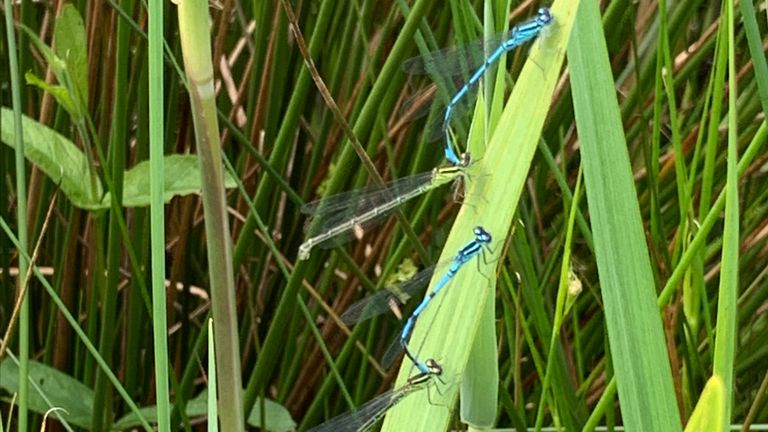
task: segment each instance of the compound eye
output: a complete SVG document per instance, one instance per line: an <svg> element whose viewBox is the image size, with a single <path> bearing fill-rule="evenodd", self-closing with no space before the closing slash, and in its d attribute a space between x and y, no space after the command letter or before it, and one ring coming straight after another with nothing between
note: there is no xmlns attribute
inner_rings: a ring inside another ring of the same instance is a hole
<svg viewBox="0 0 768 432"><path fill-rule="evenodd" d="M550 10L547 8L540 8L538 11L538 18L540 22L544 23L548 23L552 20L552 16Z"/></svg>
<svg viewBox="0 0 768 432"><path fill-rule="evenodd" d="M442 374L442 367L433 359L428 359L426 362L427 366L430 371L430 373L438 375Z"/></svg>
<svg viewBox="0 0 768 432"><path fill-rule="evenodd" d="M464 167L468 167L470 164L472 160L471 158L471 154L468 152L467 152L462 155L462 159L460 163L460 165Z"/></svg>

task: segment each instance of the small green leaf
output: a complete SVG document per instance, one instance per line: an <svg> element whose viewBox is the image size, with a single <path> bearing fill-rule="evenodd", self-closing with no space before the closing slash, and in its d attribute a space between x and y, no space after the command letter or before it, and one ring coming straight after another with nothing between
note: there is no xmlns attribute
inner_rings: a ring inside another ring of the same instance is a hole
<svg viewBox="0 0 768 432"><path fill-rule="evenodd" d="M52 416L66 421L72 425L85 428L90 426L93 408L93 394L92 390L74 378L44 364L34 361L29 361L29 376L32 381L30 384L29 409L37 414L44 414L52 408L60 408ZM0 387L10 393L17 393L19 389L19 374L18 365L10 358L6 358L0 365Z"/></svg>
<svg viewBox="0 0 768 432"><path fill-rule="evenodd" d="M45 59L52 71L61 82L60 76L66 71L66 63L54 53L54 51L40 39L34 31L23 25L21 27Z"/></svg>
<svg viewBox="0 0 768 432"><path fill-rule="evenodd" d="M412 279L414 275L418 273L418 268L410 258L406 258L398 265L397 269L386 278L384 282L384 287L390 288Z"/></svg>
<svg viewBox="0 0 768 432"><path fill-rule="evenodd" d="M76 106L69 91L64 87L60 85L50 84L41 79L29 70L25 75L26 82L31 85L33 85L51 94L62 107L74 117L79 111Z"/></svg>
<svg viewBox="0 0 768 432"><path fill-rule="evenodd" d="M266 430L277 432L286 432L295 430L296 426L295 422L286 408L274 401L267 399L264 402L264 410ZM260 427L262 423L261 414L261 401L257 399L247 420L247 424L253 427Z"/></svg>
<svg viewBox="0 0 768 432"><path fill-rule="evenodd" d="M25 157L43 171L53 182L57 184L75 206L88 210L102 210L110 207L110 193L104 194L102 186L98 178L94 178L92 188L90 180L91 176L85 154L71 141L57 132L25 116L22 116ZM176 196L182 196L201 192L201 187L199 169L196 155L170 155L165 157L165 202L169 201ZM149 164L145 160L127 171L124 178L124 207L140 207L149 205ZM0 139L13 149L14 137L14 128L5 127L0 132ZM0 123L13 125L13 112L3 106L0 110ZM225 173L225 188L236 188L236 183L229 173ZM54 92L61 88L53 85Z"/></svg>
<svg viewBox="0 0 768 432"><path fill-rule="evenodd" d="M76 122L82 120L82 111L79 107L85 105L80 103L75 102L81 101L72 95L72 83L68 69L67 63L62 59L48 46L30 29L22 25L21 27L45 59L49 67L56 77L58 83L68 90L70 103L61 105L66 109ZM57 97L57 101L61 102ZM36 82L34 84L39 86Z"/></svg>
<svg viewBox="0 0 768 432"><path fill-rule="evenodd" d="M88 70L86 37L83 21L77 9L72 4L66 4L63 8L61 15L57 17L54 34L54 50L57 56L63 60L74 88L77 92L77 99L82 102L78 105L83 107L88 99Z"/></svg>
<svg viewBox="0 0 768 432"><path fill-rule="evenodd" d="M25 157L45 173L53 182L57 184L74 205L81 208L91 210L102 209L101 198L103 191L102 186L98 178L92 177L86 156L74 143L59 133L28 117L22 116L23 137ZM5 126L0 132L0 139L10 147L14 148L14 128ZM7 125L13 125L13 112L3 106L0 110L0 122Z"/></svg>
<svg viewBox="0 0 768 432"><path fill-rule="evenodd" d="M166 203L176 196L182 196L201 192L201 178L196 155L169 155L164 158L165 188L164 199ZM139 207L148 206L150 201L150 177L148 161L142 161L126 172L124 178L123 205L127 207ZM229 174L225 172L225 188L232 188L236 186L236 182ZM109 206L110 195L106 194L102 202L105 207Z"/></svg>

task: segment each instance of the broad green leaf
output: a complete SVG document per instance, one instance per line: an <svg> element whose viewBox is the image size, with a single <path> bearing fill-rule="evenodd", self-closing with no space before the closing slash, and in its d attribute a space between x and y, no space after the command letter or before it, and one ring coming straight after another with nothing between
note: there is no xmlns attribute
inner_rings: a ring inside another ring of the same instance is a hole
<svg viewBox="0 0 768 432"><path fill-rule="evenodd" d="M93 394L92 390L74 378L44 364L30 360L29 365L30 388L29 409L39 414L44 414L52 408L62 408L50 416L54 418L60 418L75 426L86 428L90 427L93 405ZM17 364L8 356L0 365L0 387L10 393L16 393L19 389L19 372Z"/></svg>
<svg viewBox="0 0 768 432"><path fill-rule="evenodd" d="M656 290L622 123L598 5L595 0L581 1L576 24L568 48L568 56L575 115L580 144L591 227L594 235L595 252L613 364L617 382L622 419L627 430L646 431L680 431L681 426L662 323L656 303Z"/></svg>
<svg viewBox="0 0 768 432"><path fill-rule="evenodd" d="M268 431L279 432L286 432L295 430L296 424L286 408L274 401L268 399L264 401L265 423ZM208 411L207 402L207 390L206 389L194 398L188 401L186 405L186 415L191 418L197 418L204 417ZM129 414L116 422L113 426L114 429L121 430L125 430L140 426L134 414ZM248 425L254 427L258 427L262 424L261 417L261 401L257 401L247 420ZM152 423L156 423L156 406L149 406L141 409L141 413Z"/></svg>
<svg viewBox="0 0 768 432"><path fill-rule="evenodd" d="M182 196L201 192L199 168L196 155L169 155L164 158L165 190L164 198L166 203L176 196ZM150 201L150 185L149 164L147 160L137 164L125 173L123 195L123 206L128 207L139 207L148 206ZM225 188L235 188L236 183L229 173L225 173ZM108 192L102 201L102 206L106 209L109 205L110 194Z"/></svg>
<svg viewBox="0 0 768 432"><path fill-rule="evenodd" d="M83 21L77 9L71 4L65 4L61 14L56 19L53 48L57 56L65 62L67 71L76 92L76 97L80 102L79 106L84 106L88 98L88 67L86 37Z"/></svg>
<svg viewBox="0 0 768 432"><path fill-rule="evenodd" d="M23 137L25 157L45 173L53 182L57 184L74 205L83 209L94 210L104 208L101 202L103 190L99 179L94 177L91 182L91 174L86 156L72 141L55 131L26 116L22 116ZM12 147L14 146L14 128L5 126L0 132L0 136L3 142ZM3 106L0 110L0 122L6 125L13 125L13 112Z"/></svg>
<svg viewBox="0 0 768 432"><path fill-rule="evenodd" d="M87 159L84 153L67 138L55 131L25 116L22 116L24 135L25 156L57 184L75 206L88 210L100 210L108 208L110 204L110 193L104 194L100 181L94 178L95 191L91 193ZM165 202L170 201L174 197L201 192L199 169L196 155L170 155L165 157ZM124 207L140 207L149 205L149 166L145 160L127 171L124 178ZM0 137L4 143L13 147L14 129L6 126L0 132ZM12 125L12 111L2 106L0 110L0 120L3 124ZM236 186L235 180L229 173L225 173L225 187L232 188Z"/></svg>

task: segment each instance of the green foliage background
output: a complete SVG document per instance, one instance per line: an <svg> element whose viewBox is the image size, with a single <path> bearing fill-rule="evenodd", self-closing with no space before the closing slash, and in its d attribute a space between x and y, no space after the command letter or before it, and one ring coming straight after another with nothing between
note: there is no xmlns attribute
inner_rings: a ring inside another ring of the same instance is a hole
<svg viewBox="0 0 768 432"><path fill-rule="evenodd" d="M297 263L296 250L303 239L301 205L321 196L426 171L443 164L442 142L429 142L430 124L444 112L424 96L436 77L403 74L399 66L411 56L493 35L535 14L539 4L496 1L336 1L291 2L317 74L307 67L282 2L210 2L214 66L234 258L237 320L248 425L269 430L307 429L403 383L414 371L405 361L399 375L377 362L402 325L389 315L347 329L337 317L348 305L379 288L410 258L421 267L452 257L478 224L493 231L493 262L464 269L419 322L413 341L422 358L436 357L446 370L443 380L407 397L385 421L385 430L443 430L467 423L479 428L592 430L597 425L624 425L630 430L681 430L702 400L689 430L705 430L730 423L766 423L768 263L765 112L768 105L765 9L756 12L751 1L700 2L558 1L551 5L557 24L541 42L514 51L481 82L481 103L457 123L458 142L476 157L462 201L446 186L407 203L398 215L358 240ZM48 406L67 408L50 416L68 427L95 430L148 426L155 418L148 204L148 82L161 78L148 72L145 4L131 0L74 3L4 2L16 41L2 44L2 64L16 55L27 175L18 178L10 69L3 66L0 162L0 328L10 349L0 356L0 387L6 397L19 390L19 377L57 384L30 388L30 398L18 402L35 414L27 427L10 398L3 399L1 428L39 429ZM165 152L167 305L172 429L188 429L205 411L209 282L199 169L184 154L195 153L192 114L182 66L176 5L165 6ZM30 230L26 254L38 268L27 289L31 314L13 315L18 279L20 225ZM32 368L15 366L20 339L28 343ZM27 186L21 206L18 183Z"/></svg>

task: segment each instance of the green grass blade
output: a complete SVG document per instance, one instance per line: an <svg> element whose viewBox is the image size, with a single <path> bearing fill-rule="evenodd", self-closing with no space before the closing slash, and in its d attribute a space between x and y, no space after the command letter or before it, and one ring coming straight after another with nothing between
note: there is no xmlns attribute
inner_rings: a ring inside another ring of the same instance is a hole
<svg viewBox="0 0 768 432"><path fill-rule="evenodd" d="M495 298L489 295L483 308L483 314L480 319L480 325L471 349L467 364L467 368L461 383L461 395L468 394L473 396L461 398L460 411L460 417L464 423L478 429L484 429L493 426L497 415L499 371L497 366L498 362L496 347L497 338L494 318Z"/></svg>
<svg viewBox="0 0 768 432"><path fill-rule="evenodd" d="M565 48L578 2L560 0L551 7L556 23L548 36L535 44L514 89L485 152L476 150L483 145L476 140L468 145L478 161L469 171L472 178L466 197L439 261L450 260L458 249L471 239L473 227L483 225L494 237L492 244L495 254L491 259L498 259L513 221L516 208L541 132L565 53ZM423 359L434 358L443 365L445 385L437 383L439 391L421 391L410 396L393 409L385 420L383 431L430 431L446 429L451 416L451 408L458 394L460 380L481 324L481 317L489 295L494 292L496 283L494 276L497 262L484 263L480 258L479 267L477 262L468 263L420 319L411 338L411 346ZM399 386L412 374L413 368L408 362L403 362L398 379ZM461 395L465 399L476 397L468 392Z"/></svg>
<svg viewBox="0 0 768 432"><path fill-rule="evenodd" d="M768 67L762 46L763 37L760 33L758 26L754 5L752 0L745 0L740 2L742 20L752 60L762 107L764 112L768 112Z"/></svg>
<svg viewBox="0 0 768 432"><path fill-rule="evenodd" d="M4 1L6 35L10 75L13 111L13 122L5 125L11 124L15 134L14 145L15 149L14 156L16 175L15 181L17 201L17 216L19 245L20 252L29 251L27 219L27 190L22 123L22 108L19 60L17 54L16 37L13 17L10 0ZM30 347L30 316L29 301L23 281L20 277L17 287L18 296L23 294L19 317L19 379L20 383L18 407L18 431L26 432L28 425L28 407L29 387L27 383L29 369ZM26 275L30 262L21 252L18 262L19 274Z"/></svg>
<svg viewBox="0 0 768 432"><path fill-rule="evenodd" d="M727 32L728 54L728 83L730 90L729 95L727 156L726 160L727 170L725 213L723 233L722 256L717 304L717 324L713 363L713 374L722 378L724 386L724 416L722 420L723 430L727 430L731 418L734 380L734 366L736 342L738 336L736 328L737 318L737 300L739 276L739 198L737 165L738 161L737 147L738 143L737 130L737 120L735 67L734 16L734 6L732 1L726 0L724 6L724 24L730 28Z"/></svg>
<svg viewBox="0 0 768 432"><path fill-rule="evenodd" d="M598 8L595 1L584 1L569 46L569 62L577 127L579 134L591 223L614 369L616 374L624 426L631 430L657 430L672 431L681 429L661 321L657 307L654 282L627 151L625 139Z"/></svg>
<svg viewBox="0 0 768 432"><path fill-rule="evenodd" d="M151 194L150 216L151 272L153 307L152 315L156 397L157 401L158 430L162 432L170 430L170 404L168 354L165 277L165 212L163 197L164 185L162 181L164 177L164 117L163 112L164 98L163 61L162 51L163 41L163 6L155 2L149 3L148 24L149 45L148 49L149 89L150 176Z"/></svg>
<svg viewBox="0 0 768 432"><path fill-rule="evenodd" d="M207 253L213 317L214 321L214 334L209 336L215 338L217 345L216 351L218 370L218 412L222 430L237 432L244 430L245 418L242 399L241 361L236 307L234 273L232 258L231 232L226 212L227 203L225 193L221 146L213 81L214 76L211 44L209 36L209 16L206 2L202 1L179 3L178 18L180 39L186 73L188 78L196 145L201 173L202 195L207 241ZM160 405L158 405L158 416L161 422L170 420L161 416Z"/></svg>
<svg viewBox="0 0 768 432"><path fill-rule="evenodd" d="M217 400L216 360L215 353L214 337L208 337L208 371L209 375L207 405L207 419L218 419ZM208 432L218 432L218 421L208 421ZM208 335L214 335L213 326L213 318L207 319Z"/></svg>
<svg viewBox="0 0 768 432"><path fill-rule="evenodd" d="M487 296L485 305L479 320L480 324L473 342L461 382L461 394L472 394L472 397L460 398L460 419L473 428L482 429L493 426L497 415L498 387L499 378L498 363L496 352L496 344L497 338L494 319L495 315L495 296ZM485 99L481 91L478 97L469 135L470 149L475 154L480 154L487 135L485 125L494 120L487 120ZM497 86L497 99L503 99L503 86ZM499 71L499 75L503 78L503 71ZM497 83L502 81L498 78Z"/></svg>

